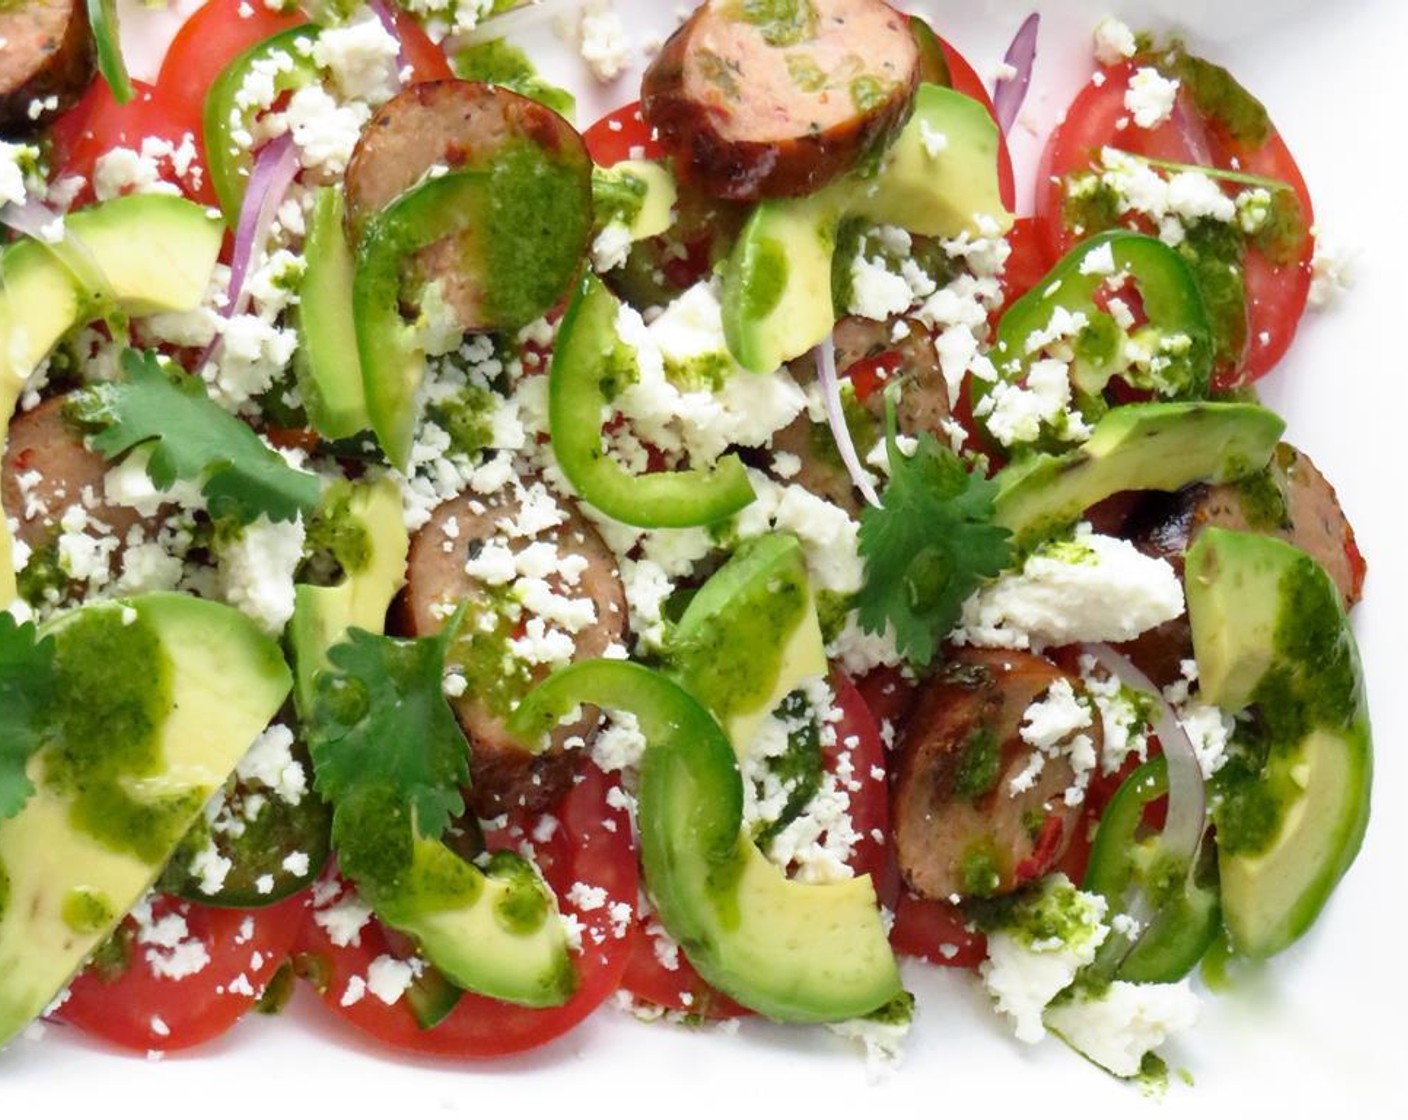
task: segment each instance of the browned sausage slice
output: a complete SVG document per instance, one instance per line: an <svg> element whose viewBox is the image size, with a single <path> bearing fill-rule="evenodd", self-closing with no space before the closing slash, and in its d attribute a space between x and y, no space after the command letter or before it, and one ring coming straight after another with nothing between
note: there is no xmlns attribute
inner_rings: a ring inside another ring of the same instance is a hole
<svg viewBox="0 0 1408 1120"><path fill-rule="evenodd" d="M579 172L582 189L581 241L572 257L584 254L589 233L591 159L580 136L568 121L542 104L501 87L455 80L414 84L381 107L365 126L348 165L344 187L348 225L354 236L371 215L439 169L454 170L487 167L517 144L532 144L558 163ZM481 270L463 267L462 260L478 259L483 250L472 242L473 230L456 239L446 238L416 253L416 270L422 279L438 279L445 302L455 311L461 327L467 331L501 325L484 321L483 278L474 274ZM523 189L521 182L496 183L495 189ZM572 229L556 230L560 237L573 237ZM521 266L531 269L535 262L524 261Z"/></svg>
<svg viewBox="0 0 1408 1120"><path fill-rule="evenodd" d="M545 809L560 797L573 779L582 746L598 723L593 712L555 729L548 750L534 756L506 731L505 720L520 697L552 670L550 663L532 664L513 653L512 642L565 646L571 660L599 657L624 634L628 612L614 557L589 523L568 503L554 501L542 484L529 484L525 497L482 499L467 493L442 504L411 541L404 614L407 628L416 636L437 633L461 602L469 604L460 635L446 661L461 668L468 687L451 704L471 743L471 805L480 817L490 818L514 806ZM550 620L513 600L513 574L526 566L518 559L532 547L537 559L526 567L544 582L536 592L563 610L592 616L573 635L569 623Z"/></svg>
<svg viewBox="0 0 1408 1120"><path fill-rule="evenodd" d="M757 4L739 0L709 0L669 39L646 72L642 85L642 114L675 158L677 175L720 198L748 200L809 194L854 167L866 152L892 138L907 118L919 80L919 53L905 17L880 0L798 0L788 3Z"/></svg>
<svg viewBox="0 0 1408 1120"><path fill-rule="evenodd" d="M4 454L0 493L5 513L18 521L17 538L37 552L51 545L59 533L61 521L69 508L79 505L123 542L132 528L146 520L132 507L107 504L104 479L111 465L102 455L85 447L81 435L64 420L63 409L68 397L61 396L48 399L31 411L17 414L11 423Z"/></svg>
<svg viewBox="0 0 1408 1120"><path fill-rule="evenodd" d="M1075 782L1075 771L1064 752L1047 757L1033 780L1023 781L1035 749L1020 737L1025 711L1060 681L1068 681L1079 697L1081 684L1045 659L1022 652L965 650L924 687L903 731L894 792L894 831L899 868L912 891L936 899L1007 893L1046 871L1063 853L1074 834L1081 806L1067 804L1065 793ZM1103 739L1098 718L1077 733L1088 737L1097 759Z"/></svg>
<svg viewBox="0 0 1408 1120"><path fill-rule="evenodd" d="M94 75L94 55L84 0L0 0L0 135L12 138L35 131L39 123L79 100Z"/></svg>
<svg viewBox="0 0 1408 1120"><path fill-rule="evenodd" d="M1207 526L1272 534L1305 551L1324 567L1339 590L1344 608L1348 611L1361 597L1364 568L1353 530L1343 512L1333 487L1305 453L1283 442L1277 448L1267 471L1243 482L1215 486L1195 485L1171 495L1150 495L1128 527L1133 541L1142 551L1168 560L1181 575L1185 552ZM1186 614L1121 646L1136 664L1157 683L1164 685L1180 679L1182 661L1192 657L1191 637Z"/></svg>
<svg viewBox="0 0 1408 1120"><path fill-rule="evenodd" d="M838 370L851 377L863 399L864 412L873 420L873 435L878 439L883 433L884 403L883 384L902 377L902 391L896 407L896 427L904 435L932 432L946 443L940 427L950 416L947 389L932 337L919 321L894 319L884 322L849 315L836 322L834 337ZM772 436L773 472L857 516L861 508L861 499L839 457L829 425L803 414ZM798 384L805 386L816 380L815 361L809 353L791 362L790 371ZM777 470L777 453L795 456L801 467L785 476ZM869 448L857 445L858 454L865 455ZM896 338L896 324L904 324Z"/></svg>

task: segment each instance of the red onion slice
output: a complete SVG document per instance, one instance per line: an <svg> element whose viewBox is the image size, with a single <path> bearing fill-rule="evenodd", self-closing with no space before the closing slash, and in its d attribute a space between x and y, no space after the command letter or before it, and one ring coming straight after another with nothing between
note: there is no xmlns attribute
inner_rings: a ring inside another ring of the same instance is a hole
<svg viewBox="0 0 1408 1120"><path fill-rule="evenodd" d="M862 466L845 419L835 358L833 335L829 334L815 349L815 360L829 424L841 458L855 486L871 506L880 507L881 503L868 474Z"/></svg>
<svg viewBox="0 0 1408 1120"><path fill-rule="evenodd" d="M1041 15L1034 12L1022 23L1004 57L1004 65L1016 72L1011 75L1000 78L994 86L993 99L996 118L1003 133L1008 133L1015 122L1029 90L1036 54Z"/></svg>
<svg viewBox="0 0 1408 1120"><path fill-rule="evenodd" d="M394 17L388 6L381 0L368 0L367 5L378 20L388 35L395 39L398 45L397 64L397 81L399 86L401 81L400 77L408 65L408 58Z"/></svg>
<svg viewBox="0 0 1408 1120"><path fill-rule="evenodd" d="M1161 838L1167 852L1180 859L1186 859L1191 871L1207 825L1206 788L1196 750L1173 710L1158 687L1127 658L1107 645L1095 644L1085 648L1095 661L1123 683L1156 698L1158 713L1153 726L1166 760L1168 787L1168 810Z"/></svg>
<svg viewBox="0 0 1408 1120"><path fill-rule="evenodd" d="M265 144L256 157L238 217L233 246L229 287L222 315L228 318L243 313L249 302L248 280L256 256L260 252L279 209L300 168L299 153L291 134L286 133Z"/></svg>

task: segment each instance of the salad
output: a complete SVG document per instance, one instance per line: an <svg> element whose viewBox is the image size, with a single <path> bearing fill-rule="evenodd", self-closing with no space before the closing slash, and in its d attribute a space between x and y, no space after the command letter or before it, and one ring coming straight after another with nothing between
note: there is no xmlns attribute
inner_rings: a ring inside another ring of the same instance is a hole
<svg viewBox="0 0 1408 1120"><path fill-rule="evenodd" d="M112 11L57 4L6 11L7 67L46 19L65 33L5 90L0 320L5 342L7 616L0 614L0 1037L49 1016L141 1053L193 1047L308 988L333 1020L395 1049L476 1060L532 1050L570 1031L607 1002L687 1020L822 1023L889 1056L915 1013L896 959L969 970L1021 1042L1053 1036L1120 1078L1160 1080L1164 1040L1192 1028L1199 999L1190 980L1283 952L1310 928L1360 847L1369 805L1370 731L1352 630L1365 567L1333 490L1253 387L1289 349L1316 275L1311 195L1265 109L1228 72L1183 43L1100 24L1095 73L1047 144L1032 216L1019 218L1008 147L1039 41L1036 19L1016 36L994 95L931 23L872 0L703 4L655 54L634 103L576 130L571 99L500 34L541 13L482 4L282 8L211 0L181 28L152 88L126 77ZM620 21L608 7L569 8L561 28L605 81L622 66Z"/></svg>

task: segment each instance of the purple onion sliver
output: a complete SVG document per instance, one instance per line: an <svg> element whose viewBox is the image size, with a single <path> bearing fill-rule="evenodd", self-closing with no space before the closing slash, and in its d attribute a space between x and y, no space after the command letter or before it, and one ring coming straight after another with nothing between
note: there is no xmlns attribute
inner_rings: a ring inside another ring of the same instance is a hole
<svg viewBox="0 0 1408 1120"><path fill-rule="evenodd" d="M819 383L822 389L829 424L841 458L855 486L872 506L879 507L881 503L867 473L862 467L844 416L834 350L834 338L830 334L816 347L815 356Z"/></svg>
<svg viewBox="0 0 1408 1120"><path fill-rule="evenodd" d="M1028 93L1036 56L1040 19L1039 13L1033 12L1021 25L1004 57L1004 65L1016 72L1010 76L1003 76L995 83L993 97L996 118L1003 133L1010 132Z"/></svg>
<svg viewBox="0 0 1408 1120"><path fill-rule="evenodd" d="M247 280L254 257L264 241L280 206L300 167L299 153L291 135L287 133L265 144L256 157L238 217L232 254L229 288L222 314L228 318L240 313L248 301Z"/></svg>
<svg viewBox="0 0 1408 1120"><path fill-rule="evenodd" d="M395 20L390 10L382 0L368 0L367 5L376 17L388 35L395 39L398 45L397 64L397 80L400 85L400 76L408 64L405 48L400 36Z"/></svg>
<svg viewBox="0 0 1408 1120"><path fill-rule="evenodd" d="M1127 658L1105 644L1087 646L1088 652L1108 671L1125 684L1153 696L1159 705L1154 727L1166 759L1168 790L1168 809L1161 837L1164 846L1174 858L1187 859L1190 870L1195 862L1206 827L1206 788L1196 750L1173 710L1158 687Z"/></svg>
<svg viewBox="0 0 1408 1120"><path fill-rule="evenodd" d="M1206 167L1215 167L1215 162L1210 149L1206 130L1201 121L1193 114L1189 112L1185 102L1185 95L1181 90L1174 101L1174 106L1170 120L1188 147L1191 163Z"/></svg>

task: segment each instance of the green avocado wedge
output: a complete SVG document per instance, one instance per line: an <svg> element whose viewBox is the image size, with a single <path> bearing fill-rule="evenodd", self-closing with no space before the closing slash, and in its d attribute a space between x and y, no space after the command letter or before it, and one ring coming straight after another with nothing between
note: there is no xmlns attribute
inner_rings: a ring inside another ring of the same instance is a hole
<svg viewBox="0 0 1408 1120"><path fill-rule="evenodd" d="M646 887L662 922L703 978L745 1006L778 1021L813 1022L841 1021L867 1015L899 996L903 989L869 875L819 885L791 880L762 854L743 829L743 786L732 746L717 722L693 696L664 676L641 665L622 661L590 661L568 666L549 677L515 710L510 729L531 740L580 703L635 714L648 744L640 767L637 816Z"/></svg>
<svg viewBox="0 0 1408 1120"><path fill-rule="evenodd" d="M86 606L58 618L44 630L55 641L59 692L45 740L27 766L35 790L18 814L0 822L0 880L5 886L0 914L0 1046L41 1012L155 880L180 838L282 704L291 686L290 674L276 643L232 607L184 596L164 593Z"/></svg>
<svg viewBox="0 0 1408 1120"><path fill-rule="evenodd" d="M1124 405L1110 410L1097 422L1089 439L1077 448L1059 453L1038 452L1018 458L994 476L1000 488L995 503L997 523L1011 530L1016 548L1026 549L1072 525L1088 508L1122 490L1175 491L1198 480L1221 484L1258 471L1268 463L1286 424L1274 412L1253 404L1201 402L1156 402Z"/></svg>
<svg viewBox="0 0 1408 1120"><path fill-rule="evenodd" d="M823 639L800 542L788 534L772 533L746 541L694 596L669 638L667 657L676 678L717 717L737 750L742 752L752 740L763 720L806 678L825 677L828 671Z"/></svg>
<svg viewBox="0 0 1408 1120"><path fill-rule="evenodd" d="M1310 927L1357 854L1367 826L1372 780L1372 737L1357 644L1333 582L1313 558L1279 539L1208 527L1186 555L1185 583L1202 699L1243 715L1226 764L1214 777L1216 831L1224 924L1234 950L1249 957L1267 958L1291 945Z"/></svg>

